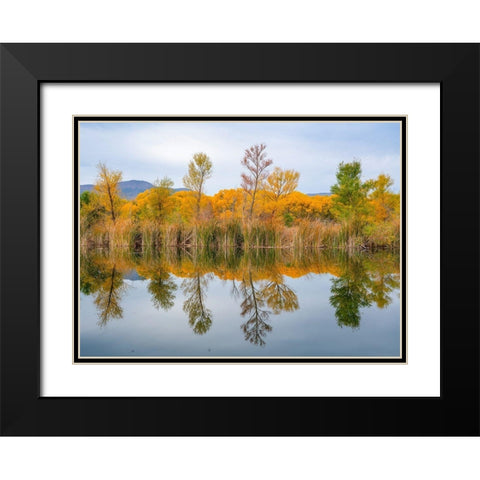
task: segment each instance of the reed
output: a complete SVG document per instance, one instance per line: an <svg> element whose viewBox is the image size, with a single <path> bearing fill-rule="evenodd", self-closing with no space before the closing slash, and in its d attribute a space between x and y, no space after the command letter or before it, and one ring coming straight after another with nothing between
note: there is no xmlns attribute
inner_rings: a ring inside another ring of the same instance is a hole
<svg viewBox="0 0 480 480"><path fill-rule="evenodd" d="M81 244L93 247L129 247L134 249L151 248L183 247L187 248L196 247L222 250L231 248L252 249L263 249L288 248L298 250L321 248L367 249L372 248L398 248L400 244L400 226L398 222L367 226L361 234L352 234L347 228L336 222L321 220L300 220L292 226L288 226L270 221L242 222L238 220L208 220L191 223L161 223L151 220L136 222L130 219L121 219L114 223L101 223L89 228L81 227Z"/></svg>

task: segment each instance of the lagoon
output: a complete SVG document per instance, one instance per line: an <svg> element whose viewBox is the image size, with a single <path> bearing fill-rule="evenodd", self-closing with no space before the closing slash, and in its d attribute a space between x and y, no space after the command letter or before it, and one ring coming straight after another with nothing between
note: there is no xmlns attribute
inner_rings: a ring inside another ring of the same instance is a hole
<svg viewBox="0 0 480 480"><path fill-rule="evenodd" d="M395 251L366 252L319 249L299 252L287 249L233 250L208 251L173 248L160 251L103 250L99 249L83 251L81 255L79 336L80 340L80 357L141 357L194 358L230 357L238 359L252 357L323 357L400 357L401 314L399 253Z"/></svg>

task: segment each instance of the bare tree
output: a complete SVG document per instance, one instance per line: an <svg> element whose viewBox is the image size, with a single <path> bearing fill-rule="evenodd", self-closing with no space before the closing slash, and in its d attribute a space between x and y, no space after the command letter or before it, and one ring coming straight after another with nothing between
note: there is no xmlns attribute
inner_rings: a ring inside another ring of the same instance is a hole
<svg viewBox="0 0 480 480"><path fill-rule="evenodd" d="M255 201L257 192L267 177L266 169L274 162L272 160L267 158L266 149L266 145L261 144L259 145L255 145L245 150L245 153L241 163L249 171L246 173L242 173L241 176L242 180L241 185L245 192L249 195L251 200L250 205L249 217L252 218Z"/></svg>

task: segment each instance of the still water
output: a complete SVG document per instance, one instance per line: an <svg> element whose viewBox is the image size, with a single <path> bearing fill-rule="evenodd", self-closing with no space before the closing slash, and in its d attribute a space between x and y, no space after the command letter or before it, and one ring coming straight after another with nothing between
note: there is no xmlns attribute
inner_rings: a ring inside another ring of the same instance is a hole
<svg viewBox="0 0 480 480"><path fill-rule="evenodd" d="M400 283L399 254L395 252L355 253L319 250L300 253L288 250L218 251L168 249L162 252L103 251L99 250L82 252L80 282L80 357L89 357L282 357L396 357L400 355Z"/></svg>

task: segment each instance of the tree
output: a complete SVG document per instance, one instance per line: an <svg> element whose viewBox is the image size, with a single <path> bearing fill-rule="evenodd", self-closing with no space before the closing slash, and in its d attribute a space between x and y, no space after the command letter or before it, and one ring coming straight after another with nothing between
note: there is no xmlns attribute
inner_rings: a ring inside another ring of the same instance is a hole
<svg viewBox="0 0 480 480"><path fill-rule="evenodd" d="M81 208L85 206L91 205L90 204L92 200L92 192L91 192L87 190L83 192L82 192L80 196L80 204Z"/></svg>
<svg viewBox="0 0 480 480"><path fill-rule="evenodd" d="M242 189L224 189L217 192L212 198L213 213L216 218L223 220L241 219L244 205L244 193Z"/></svg>
<svg viewBox="0 0 480 480"><path fill-rule="evenodd" d="M257 192L267 177L266 169L274 162L272 160L267 158L266 149L266 145L261 144L259 145L255 145L245 150L245 153L241 163L249 171L246 173L242 173L241 176L242 180L241 185L245 192L249 195L251 200L250 203L249 215L251 220L253 212Z"/></svg>
<svg viewBox="0 0 480 480"><path fill-rule="evenodd" d="M173 207L173 202L171 197L173 182L170 178L165 177L161 180L157 179L154 183L154 187L141 193L137 197L137 204L139 208L139 216L142 218L150 218L156 221L160 222L164 220Z"/></svg>
<svg viewBox="0 0 480 480"><path fill-rule="evenodd" d="M113 223L116 221L122 204L122 200L120 194L119 183L122 179L122 173L119 171L112 171L107 168L105 164L99 163L97 167L99 171L97 181L94 188L98 195L99 203L105 210L108 216L110 216Z"/></svg>
<svg viewBox="0 0 480 480"><path fill-rule="evenodd" d="M297 191L295 191L287 195L278 202L278 212L283 215L284 219L291 219L291 222L296 221L298 219L307 219L312 220L320 218L326 218L325 212L327 209L325 205L328 201L329 197L312 197Z"/></svg>
<svg viewBox="0 0 480 480"><path fill-rule="evenodd" d="M104 213L104 209L100 206L98 196L95 192L88 191L84 191L80 196L80 230L82 235L91 228Z"/></svg>
<svg viewBox="0 0 480 480"><path fill-rule="evenodd" d="M298 184L300 173L294 170L284 170L276 166L273 172L268 177L265 183L265 189L270 199L276 202L295 191L298 186Z"/></svg>
<svg viewBox="0 0 480 480"><path fill-rule="evenodd" d="M177 222L181 222L190 223L194 217L195 211L197 207L197 200L194 192L190 191L179 191L174 193L171 198L173 204L174 214L174 218Z"/></svg>
<svg viewBox="0 0 480 480"><path fill-rule="evenodd" d="M200 203L206 180L210 178L212 174L212 163L209 158L205 153L197 153L193 155L193 160L190 161L188 167L188 173L183 178L183 183L185 187L193 191L196 197L196 206L197 218L200 211Z"/></svg>
<svg viewBox="0 0 480 480"><path fill-rule="evenodd" d="M361 177L361 163L356 160L350 163L340 163L336 175L337 183L331 187L331 193L334 194L332 209L337 218L341 220L346 228L346 233L349 235L360 233L368 210L367 197L367 193L370 187L369 182L362 184Z"/></svg>
<svg viewBox="0 0 480 480"><path fill-rule="evenodd" d="M364 227L364 232L370 245L393 245L399 243L400 235L400 195L392 192L391 189L393 182L390 176L381 173L377 178L370 180L366 183L370 191L368 196L369 210L368 224Z"/></svg>
<svg viewBox="0 0 480 480"><path fill-rule="evenodd" d="M379 223L386 221L394 214L397 206L397 201L398 195L393 194L391 190L393 183L393 181L390 176L381 173L376 180L369 180L368 185L372 188L369 197L374 208L375 221Z"/></svg>

